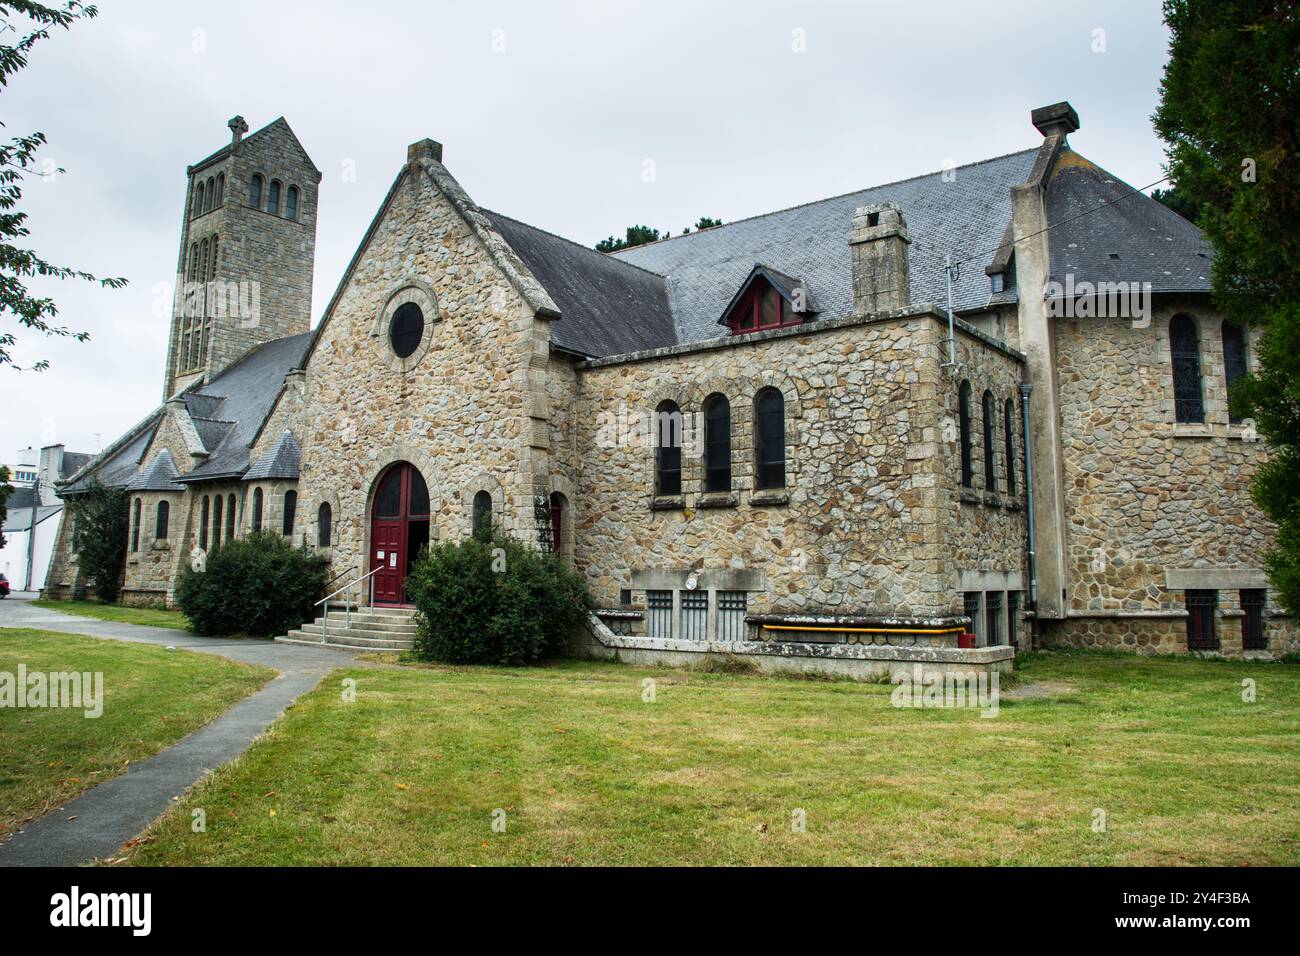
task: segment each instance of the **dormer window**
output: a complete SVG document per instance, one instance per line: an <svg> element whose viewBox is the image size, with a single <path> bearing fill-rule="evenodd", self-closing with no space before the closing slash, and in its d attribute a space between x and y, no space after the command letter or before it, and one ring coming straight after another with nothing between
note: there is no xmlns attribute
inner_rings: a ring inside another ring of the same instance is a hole
<svg viewBox="0 0 1300 956"><path fill-rule="evenodd" d="M757 265L742 286L720 322L727 325L734 335L802 325L807 313L815 312L806 289L800 281Z"/></svg>

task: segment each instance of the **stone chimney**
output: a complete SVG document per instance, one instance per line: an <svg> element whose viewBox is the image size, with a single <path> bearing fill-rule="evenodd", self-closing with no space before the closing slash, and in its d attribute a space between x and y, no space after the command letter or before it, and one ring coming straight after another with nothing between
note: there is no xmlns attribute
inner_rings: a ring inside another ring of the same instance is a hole
<svg viewBox="0 0 1300 956"><path fill-rule="evenodd" d="M248 125L242 116L236 115L229 120L227 125L231 129L232 135L232 145L237 145L241 140L243 136L249 129Z"/></svg>
<svg viewBox="0 0 1300 956"><path fill-rule="evenodd" d="M414 164L421 160L428 160L442 163L442 144L427 137L408 146L408 164Z"/></svg>
<svg viewBox="0 0 1300 956"><path fill-rule="evenodd" d="M858 207L853 218L850 239L854 304L854 314L860 316L903 308L909 304L909 238L905 220L897 206L891 202Z"/></svg>
<svg viewBox="0 0 1300 956"><path fill-rule="evenodd" d="M1054 104L1035 109L1031 113L1031 119L1033 124L1045 138L1058 135L1063 139L1080 128L1079 116L1067 100Z"/></svg>

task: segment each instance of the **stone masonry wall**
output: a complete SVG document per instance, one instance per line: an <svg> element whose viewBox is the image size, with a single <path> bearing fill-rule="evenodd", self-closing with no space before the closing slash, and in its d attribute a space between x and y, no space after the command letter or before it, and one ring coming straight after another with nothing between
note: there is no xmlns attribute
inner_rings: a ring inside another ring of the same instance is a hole
<svg viewBox="0 0 1300 956"><path fill-rule="evenodd" d="M949 468L939 445L940 344L943 326L935 313L912 311L870 320L840 320L798 333L760 333L739 345L667 351L652 360L589 363L579 367L579 475L576 559L600 604L611 607L638 572L686 571L758 572L761 589L750 595L750 612L946 614L953 608L952 565L942 543L941 517L940 472ZM683 449L683 496L679 502L656 500L647 422L661 400L677 401L688 422L700 414L705 399L716 391L728 396L732 419L732 494L703 494L702 447ZM753 400L759 389L771 384L785 395L787 484L784 495L754 489Z"/></svg>
<svg viewBox="0 0 1300 956"><path fill-rule="evenodd" d="M1130 320L1057 319L1067 509L1070 618L1046 631L1050 641L1076 645L1109 645L1162 652L1187 650L1183 586L1169 586L1168 572L1199 571L1208 575L1200 586L1219 589L1218 633L1224 654L1241 651L1239 588L1264 585L1262 561L1275 529L1250 499L1250 484L1266 450L1246 426L1228 423L1220 318L1204 301L1157 300L1149 328L1135 328ZM1205 425L1175 424L1169 341L1169 320L1177 313L1193 316L1199 327ZM1271 652L1281 653L1299 648L1293 620L1268 616Z"/></svg>
<svg viewBox="0 0 1300 956"><path fill-rule="evenodd" d="M417 466L426 480L431 498L431 540L458 538L470 532L470 503L478 489L491 491L500 521L511 530L528 526L532 519L533 470L537 440L529 423L530 362L540 335L545 342L546 324L535 319L478 238L422 169L407 173L368 240L307 361L304 408L297 436L303 449L298 512L313 523L321 502L332 503L335 540L330 552L336 574L351 568L368 569L369 510L377 479L390 463L406 460ZM397 307L408 300L420 304L426 321L418 351L403 361L391 350L388 323Z"/></svg>
<svg viewBox="0 0 1300 956"><path fill-rule="evenodd" d="M320 175L284 123L278 123L240 142L233 151L212 164L195 169L189 178L177 271L186 270L191 245L216 238L218 251L215 279L225 283L257 283L257 312L214 316L207 364L200 371L210 379L259 344L309 330ZM164 399L197 379L198 375L177 376L181 336L180 319L173 319ZM225 174L223 202L198 216L190 214L198 183ZM261 174L264 179L259 209L250 206L250 186L253 174ZM290 186L299 188L297 218L287 219L286 202ZM267 211L271 181L281 182L278 214ZM251 294L246 292L239 302L251 306Z"/></svg>

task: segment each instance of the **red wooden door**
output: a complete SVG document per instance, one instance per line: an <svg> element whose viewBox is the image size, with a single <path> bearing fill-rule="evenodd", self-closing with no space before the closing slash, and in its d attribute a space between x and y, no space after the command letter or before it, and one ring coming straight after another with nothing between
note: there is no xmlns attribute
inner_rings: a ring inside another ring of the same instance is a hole
<svg viewBox="0 0 1300 956"><path fill-rule="evenodd" d="M387 471L378 484L372 507L372 524L370 558L370 570L374 571L374 603L379 604L398 605L406 603L405 582L410 562L415 556L411 549L429 540L429 493L423 477L414 466L403 462L395 465Z"/></svg>
<svg viewBox="0 0 1300 956"><path fill-rule="evenodd" d="M405 523L399 520L377 518L373 521L371 555L371 569L380 568L374 575L374 602L384 604L399 604L403 602L406 564L405 547Z"/></svg>

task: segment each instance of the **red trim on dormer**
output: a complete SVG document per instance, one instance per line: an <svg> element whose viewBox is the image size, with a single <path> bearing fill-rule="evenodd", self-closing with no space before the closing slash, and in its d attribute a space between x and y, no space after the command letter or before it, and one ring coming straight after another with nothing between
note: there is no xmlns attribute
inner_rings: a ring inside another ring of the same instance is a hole
<svg viewBox="0 0 1300 956"><path fill-rule="evenodd" d="M760 277L755 280L750 288L731 311L726 320L727 325L733 335L747 334L752 332L793 327L803 324L803 318L792 310L791 305L770 282ZM765 323L762 308L764 296L769 296L773 303Z"/></svg>

